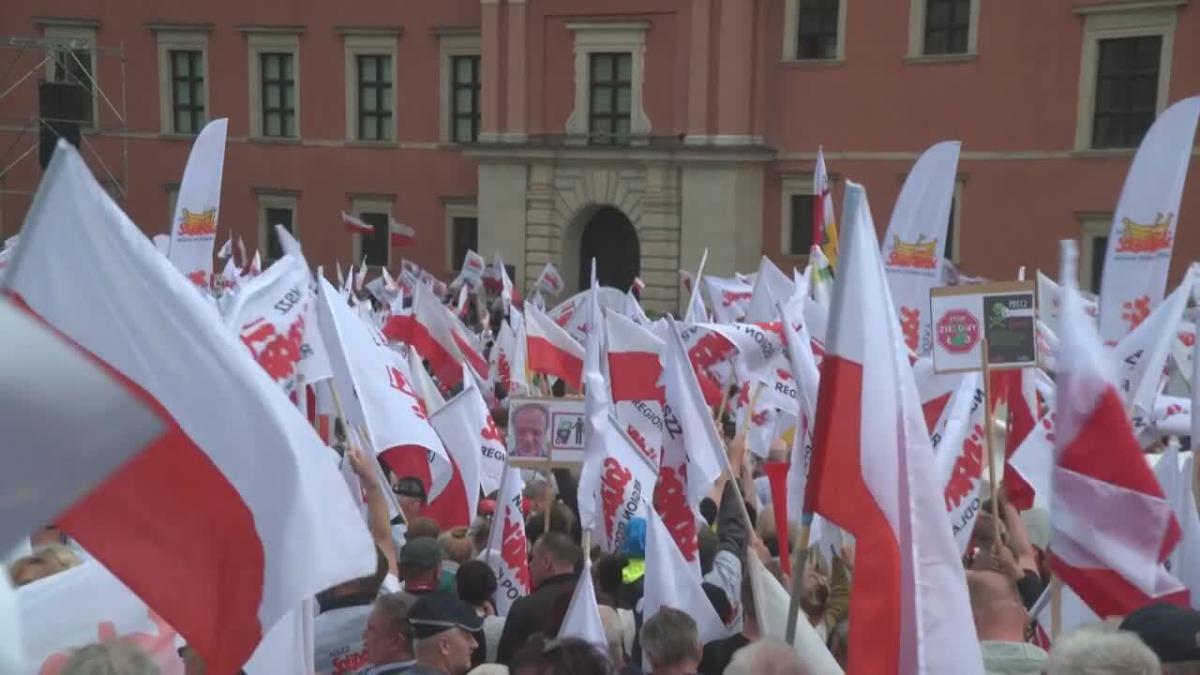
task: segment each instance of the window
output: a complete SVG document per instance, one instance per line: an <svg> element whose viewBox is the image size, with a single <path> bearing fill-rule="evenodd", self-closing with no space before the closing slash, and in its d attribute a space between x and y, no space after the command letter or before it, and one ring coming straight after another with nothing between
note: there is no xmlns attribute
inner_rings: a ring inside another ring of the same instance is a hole
<svg viewBox="0 0 1200 675"><path fill-rule="evenodd" d="M593 144L629 143L631 123L631 98L632 56L627 53L596 53L590 55L589 142Z"/></svg>
<svg viewBox="0 0 1200 675"><path fill-rule="evenodd" d="M48 44L46 75L48 81L75 85L82 90L82 102L81 113L78 120L83 128L93 128L97 126L99 108L98 104L96 66L97 52L94 26L81 24L45 24L44 34Z"/></svg>
<svg viewBox="0 0 1200 675"><path fill-rule="evenodd" d="M1081 225L1079 268L1079 282L1081 289L1095 293L1099 293L1112 219L1112 213L1088 213L1076 214Z"/></svg>
<svg viewBox="0 0 1200 675"><path fill-rule="evenodd" d="M299 34L270 28L261 28L259 33L249 30L250 106L251 136L259 138L294 139L301 137L300 120L300 105Z"/></svg>
<svg viewBox="0 0 1200 675"><path fill-rule="evenodd" d="M813 241L814 209L816 201L812 194L791 194L790 199L791 204L790 213L790 243L789 250L785 251L786 254L796 256L807 256L810 252Z"/></svg>
<svg viewBox="0 0 1200 675"><path fill-rule="evenodd" d="M924 31L924 53L929 55L948 54L963 54L968 52L968 46L971 10L971 0L927 0Z"/></svg>
<svg viewBox="0 0 1200 675"><path fill-rule="evenodd" d="M456 143L471 143L477 141L480 127L481 116L480 111L480 69L481 57L476 55L451 56L452 87L451 100L451 118L452 140Z"/></svg>
<svg viewBox="0 0 1200 675"><path fill-rule="evenodd" d="M1162 37L1155 35L1100 40L1095 93L1096 100L1093 121L1092 148L1136 147L1155 118L1157 109L1157 95Z"/></svg>
<svg viewBox="0 0 1200 675"><path fill-rule="evenodd" d="M389 214L385 212L359 212L359 218L365 223L372 226L374 231L369 235L363 234L360 248L359 259L365 256L366 264L372 266L389 267L390 244L389 223Z"/></svg>
<svg viewBox="0 0 1200 675"><path fill-rule="evenodd" d="M293 55L289 53L264 52L260 54L262 135L268 137L295 137L295 81L293 73Z"/></svg>
<svg viewBox="0 0 1200 675"><path fill-rule="evenodd" d="M834 59L838 57L839 25L839 12L840 0L799 0L797 23L797 37L795 58L799 60Z"/></svg>
<svg viewBox="0 0 1200 675"><path fill-rule="evenodd" d="M640 142L651 133L652 126L643 107L643 86L645 51L645 34L651 24L647 21L631 22L569 22L566 27L574 34L575 74L575 95L574 108L565 125L568 144L625 142Z"/></svg>
<svg viewBox="0 0 1200 675"><path fill-rule="evenodd" d="M205 121L205 112L203 54L200 50L169 50L171 76L172 116L172 130L177 133L195 134L199 132Z"/></svg>
<svg viewBox="0 0 1200 675"><path fill-rule="evenodd" d="M210 27L203 25L155 24L150 27L156 32L158 44L160 115L160 128L164 133L197 134L207 122L208 87L207 76L207 40Z"/></svg>
<svg viewBox="0 0 1200 675"><path fill-rule="evenodd" d="M478 251L478 219L473 216L452 217L453 234L452 257L452 269L459 270L468 251Z"/></svg>
<svg viewBox="0 0 1200 675"><path fill-rule="evenodd" d="M1178 3L1140 3L1112 3L1075 6L1074 12L1083 15L1084 25L1078 95L1075 150L1132 148L1137 146L1157 114L1166 107Z"/></svg>
<svg viewBox="0 0 1200 675"><path fill-rule="evenodd" d="M357 139L367 141L391 140L392 100L391 57L387 55L357 55L358 92L358 124Z"/></svg>
<svg viewBox="0 0 1200 675"><path fill-rule="evenodd" d="M960 175L956 180L950 208L944 253L944 257L957 265L960 261L960 252L959 248L961 240L962 224L963 191L966 179Z"/></svg>
<svg viewBox="0 0 1200 675"><path fill-rule="evenodd" d="M258 190L259 214L259 250L265 254L264 264L278 259L284 255L273 226L280 224L299 240L296 217L298 193L284 190L266 189Z"/></svg>

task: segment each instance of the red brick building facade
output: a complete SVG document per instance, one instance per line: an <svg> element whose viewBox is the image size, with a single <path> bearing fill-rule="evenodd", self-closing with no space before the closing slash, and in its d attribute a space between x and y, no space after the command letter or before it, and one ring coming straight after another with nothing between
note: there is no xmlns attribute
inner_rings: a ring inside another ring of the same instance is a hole
<svg viewBox="0 0 1200 675"><path fill-rule="evenodd" d="M1200 92L1200 40L1200 9L1188 0L422 0L325 3L311 1L104 3L93 0L11 1L0 9L0 233L17 231L37 182L38 79L78 82L86 89L84 154L134 219L150 233L163 232L193 133L209 118L230 118L219 237L229 228L267 255L269 222L288 221L314 264L348 263L362 255L394 267L404 255L439 273L451 273L467 245L516 266L518 283L530 283L546 261L559 265L569 286L579 280L582 259L599 256L602 280L621 285L637 274L647 283L643 298L655 310L678 306L677 269L694 267L707 247L711 274L752 270L763 253L786 265L803 262L813 157L820 143L833 176L865 183L881 229L912 161L926 147L943 138L963 140L949 256L970 274L1011 279L1019 265L1055 270L1058 238L1081 237L1086 287L1135 144L1154 114L1171 102ZM340 224L339 211L352 211L385 229L387 213L417 229L416 245L390 251L385 238L352 237ZM1200 235L1187 223L1200 216L1200 165L1192 165L1174 255L1176 273L1200 251Z"/></svg>

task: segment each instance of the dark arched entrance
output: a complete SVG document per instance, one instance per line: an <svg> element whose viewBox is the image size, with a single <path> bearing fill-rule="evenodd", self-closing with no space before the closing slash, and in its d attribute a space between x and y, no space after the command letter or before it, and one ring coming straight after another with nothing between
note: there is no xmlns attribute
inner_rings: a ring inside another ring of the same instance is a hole
<svg viewBox="0 0 1200 675"><path fill-rule="evenodd" d="M627 292L640 272L640 246L635 228L623 212L613 207L605 206L597 209L585 224L581 239L579 273L580 289L587 289L590 285L591 258L596 258L598 284L616 288Z"/></svg>

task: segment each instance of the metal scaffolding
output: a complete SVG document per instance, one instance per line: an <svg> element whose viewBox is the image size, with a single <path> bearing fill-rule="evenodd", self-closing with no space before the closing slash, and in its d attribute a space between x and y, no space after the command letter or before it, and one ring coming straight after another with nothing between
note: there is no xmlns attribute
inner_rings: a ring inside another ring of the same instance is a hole
<svg viewBox="0 0 1200 675"><path fill-rule="evenodd" d="M10 186L8 178L12 173L38 151L42 127L53 130L50 124L57 122L78 122L80 126L80 151L116 200L123 201L127 195L129 162L126 84L126 53L123 44L113 47L94 45L87 40L76 38L10 36L0 38L0 140L0 147L0 196L11 194L32 196L36 188L36 180L29 186ZM62 82L63 76L79 78L91 94L85 104L93 113L90 119L68 120L42 117L36 87L43 78ZM105 58L119 62L119 92L102 87L95 76ZM102 152L96 141L107 136L119 139L119 151ZM25 87L34 87L31 107L22 102L15 106L9 105ZM89 65L85 66L79 55L82 51L90 54Z"/></svg>

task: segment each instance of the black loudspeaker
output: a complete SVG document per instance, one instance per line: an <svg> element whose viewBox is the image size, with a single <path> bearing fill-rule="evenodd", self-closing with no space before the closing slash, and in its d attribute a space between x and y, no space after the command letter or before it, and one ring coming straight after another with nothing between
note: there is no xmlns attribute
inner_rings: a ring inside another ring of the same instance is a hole
<svg viewBox="0 0 1200 675"><path fill-rule="evenodd" d="M83 115L85 89L76 83L65 83L42 81L39 85L39 158L42 169L46 168L53 154L58 138L63 138L78 148L80 141L80 125Z"/></svg>

